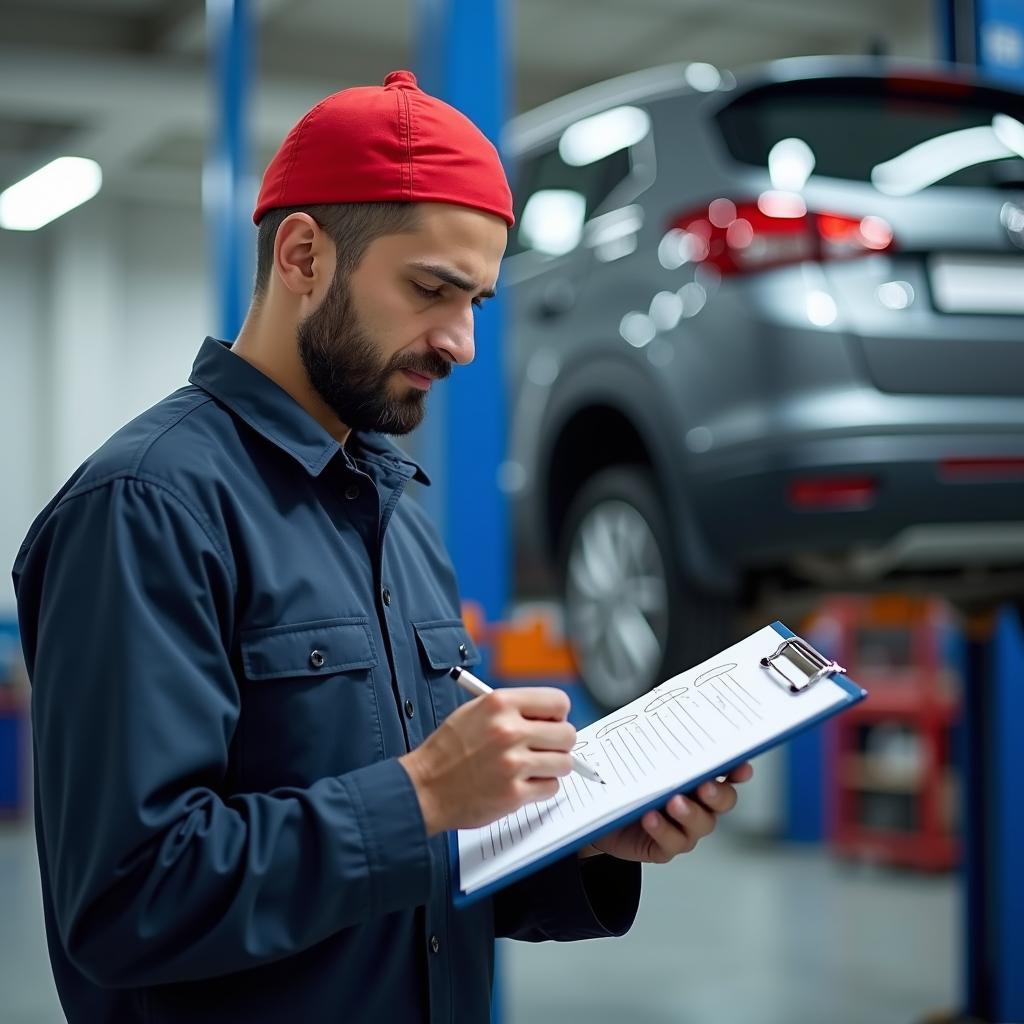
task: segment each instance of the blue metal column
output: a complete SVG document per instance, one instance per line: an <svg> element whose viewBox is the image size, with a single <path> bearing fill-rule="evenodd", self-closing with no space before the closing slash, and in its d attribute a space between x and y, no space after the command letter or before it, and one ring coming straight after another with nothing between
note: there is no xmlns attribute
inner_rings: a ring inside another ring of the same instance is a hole
<svg viewBox="0 0 1024 1024"><path fill-rule="evenodd" d="M829 769L828 746L836 740L832 722L817 728L803 731L787 744L782 754L784 769L783 773L782 836L786 841L806 844L821 843L826 839L828 828L829 794L835 790L827 774ZM816 649L838 660L841 656L838 625L832 616L825 614L815 617L813 626L803 634Z"/></svg>
<svg viewBox="0 0 1024 1024"><path fill-rule="evenodd" d="M964 700L963 810L965 915L964 960L965 1012L970 1019L994 1022L1024 1021L1024 876L1019 869L1024 839L1024 803L1013 782L1020 769L1015 763L1024 744L1024 639L1017 612L1006 606L987 624L979 617L968 634L968 662ZM938 9L946 59L960 63L977 65L988 76L1024 90L1024 0L940 0Z"/></svg>
<svg viewBox="0 0 1024 1024"><path fill-rule="evenodd" d="M203 205L212 264L219 337L229 340L236 336L244 318L251 292L255 241L251 212L255 189L249 170L248 120L247 114L251 80L253 33L249 18L248 0L206 0L206 19L213 106L216 115L203 174Z"/></svg>
<svg viewBox="0 0 1024 1024"><path fill-rule="evenodd" d="M968 632L968 667L964 698L963 807L965 906L965 1010L970 1020L993 1022L1024 1021L1024 974L1020 967L1024 953L1024 879L1020 873L1021 851L1024 847L1024 808L1017 784L1019 753L1024 743L1024 632L1016 610L1005 606L995 615L977 617Z"/></svg>
<svg viewBox="0 0 1024 1024"><path fill-rule="evenodd" d="M1024 0L976 0L975 14L977 29L977 63L993 77L1004 79L1008 84L1019 89L1024 89Z"/></svg>
<svg viewBox="0 0 1024 1024"><path fill-rule="evenodd" d="M962 868L964 933L962 938L964 1010L979 1020L992 1020L992 986L995 956L990 925L991 880L989 870L992 848L991 824L995 811L991 793L986 784L991 770L987 754L992 748L988 707L991 699L989 685L992 674L992 618L983 614L974 617L967 623L961 755L961 827L963 838L963 861Z"/></svg>
<svg viewBox="0 0 1024 1024"><path fill-rule="evenodd" d="M456 371L442 389L429 416L443 421L443 435L429 440L438 446L426 458L431 470L440 461L445 495L444 521L446 542L453 556L464 597L482 604L488 621L497 621L504 617L508 591L508 535L506 501L498 482L499 467L505 458L506 434L505 375L501 340L503 317L501 294L476 314L476 359L471 367ZM416 29L419 59L417 69L423 87L467 114L497 146L506 113L506 6L503 0L418 0Z"/></svg>
<svg viewBox="0 0 1024 1024"><path fill-rule="evenodd" d="M808 844L822 842L826 835L826 785L824 774L826 763L826 743L831 733L826 727L821 726L803 732L791 740L786 749L785 758L783 824L783 837L790 842Z"/></svg>
<svg viewBox="0 0 1024 1024"><path fill-rule="evenodd" d="M937 11L943 52L946 59L952 62L977 65L992 77L1005 79L1008 84L1024 89L1024 0L937 0Z"/></svg>
<svg viewBox="0 0 1024 1024"><path fill-rule="evenodd" d="M976 64L978 50L975 12L976 0L934 0L939 29L940 49L945 60L952 63Z"/></svg>
<svg viewBox="0 0 1024 1024"><path fill-rule="evenodd" d="M995 637L995 672L992 681L992 748L990 781L993 812L991 823L992 849L991 914L992 930L997 956L993 981L994 1021L1024 1021L1024 875L1021 870L1024 853L1024 800L1019 787L1020 755L1024 745L1024 632L1018 612L1008 607L1000 610Z"/></svg>
<svg viewBox="0 0 1024 1024"><path fill-rule="evenodd" d="M430 509L444 524L444 534L458 574L463 597L481 604L488 623L504 619L509 585L509 544L506 499L499 485L499 470L506 454L506 392L502 338L504 315L501 293L476 314L476 358L471 367L457 370L439 391L427 417L424 460L441 492L441 509L434 495ZM422 87L462 111L498 146L506 114L508 11L505 0L417 0L415 8L416 69ZM496 963L492 1021L501 1019L500 963Z"/></svg>

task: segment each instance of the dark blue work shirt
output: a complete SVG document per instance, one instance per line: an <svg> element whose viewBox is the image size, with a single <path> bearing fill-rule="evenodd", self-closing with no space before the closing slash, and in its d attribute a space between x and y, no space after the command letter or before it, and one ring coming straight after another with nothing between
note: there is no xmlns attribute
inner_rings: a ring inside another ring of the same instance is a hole
<svg viewBox="0 0 1024 1024"><path fill-rule="evenodd" d="M494 938L575 939L624 933L639 901L639 866L604 857L565 859L485 901L455 910L444 836L428 839L415 791L397 758L421 742L461 700L445 669L479 659L461 619L456 579L441 540L419 505L401 496L409 480L428 481L396 446L377 434L354 434L343 448L276 384L220 342L206 339L186 386L126 425L86 462L38 517L19 553L14 572L23 642L33 688L37 832L50 956L60 997L70 1022L481 1022L488 1020Z"/></svg>

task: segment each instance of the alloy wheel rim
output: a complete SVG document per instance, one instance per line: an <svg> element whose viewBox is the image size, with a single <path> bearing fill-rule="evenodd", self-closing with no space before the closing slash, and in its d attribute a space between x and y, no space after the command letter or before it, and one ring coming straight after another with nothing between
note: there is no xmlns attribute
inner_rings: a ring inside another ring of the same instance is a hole
<svg viewBox="0 0 1024 1024"><path fill-rule="evenodd" d="M664 657L668 628L668 591L664 560L652 528L640 511L626 501L615 499L599 503L585 515L572 539L568 561L565 599L568 633L582 671L594 696L608 707L620 706L651 688L657 681L657 674Z"/></svg>

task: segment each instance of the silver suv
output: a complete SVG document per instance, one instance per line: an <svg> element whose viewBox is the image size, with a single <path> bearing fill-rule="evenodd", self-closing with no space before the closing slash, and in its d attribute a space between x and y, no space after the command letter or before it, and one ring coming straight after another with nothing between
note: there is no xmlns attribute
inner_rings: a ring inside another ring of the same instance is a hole
<svg viewBox="0 0 1024 1024"><path fill-rule="evenodd" d="M501 274L511 297L512 473L519 591L528 596L560 586L583 681L600 704L613 708L728 641L739 609L769 591L810 595L843 587L921 587L959 599L1024 593L1024 95L946 67L856 58L786 60L737 77L704 65L673 65L619 78L553 102L511 122L504 145L513 161L518 220Z"/></svg>

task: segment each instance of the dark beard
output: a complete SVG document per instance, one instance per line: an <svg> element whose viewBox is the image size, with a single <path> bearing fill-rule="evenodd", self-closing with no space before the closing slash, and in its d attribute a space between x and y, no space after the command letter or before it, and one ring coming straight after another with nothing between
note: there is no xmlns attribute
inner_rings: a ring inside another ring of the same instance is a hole
<svg viewBox="0 0 1024 1024"><path fill-rule="evenodd" d="M299 354L312 386L343 423L349 428L398 435L409 433L419 425L424 416L426 392L414 388L402 399L389 395L389 383L397 371L404 369L438 379L446 378L451 372L450 363L434 351L427 355L397 354L386 363L382 362L377 346L362 328L354 308L346 279L337 273L320 307L298 325L297 334Z"/></svg>

